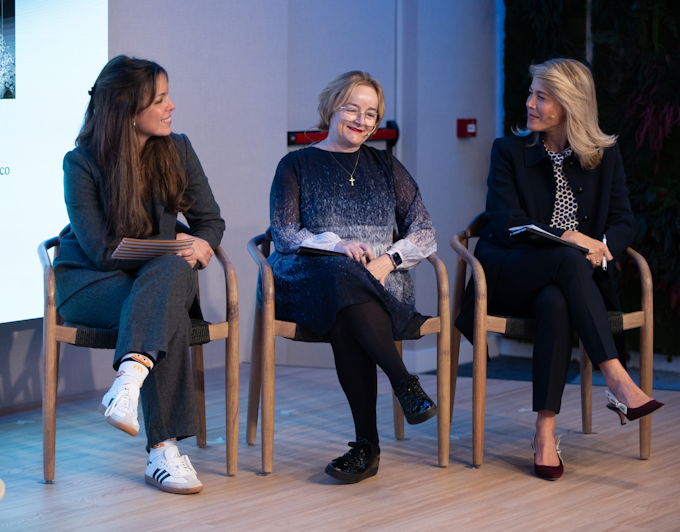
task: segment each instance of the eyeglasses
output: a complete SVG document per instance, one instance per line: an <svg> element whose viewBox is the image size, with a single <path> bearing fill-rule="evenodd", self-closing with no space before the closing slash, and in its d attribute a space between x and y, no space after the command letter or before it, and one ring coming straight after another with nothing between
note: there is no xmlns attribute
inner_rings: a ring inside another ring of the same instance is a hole
<svg viewBox="0 0 680 532"><path fill-rule="evenodd" d="M359 115L363 115L366 125L374 125L378 119L378 114L374 111L359 112L359 109L355 106L350 105L348 106L340 106L339 108L342 110L344 119L353 121L357 119Z"/></svg>

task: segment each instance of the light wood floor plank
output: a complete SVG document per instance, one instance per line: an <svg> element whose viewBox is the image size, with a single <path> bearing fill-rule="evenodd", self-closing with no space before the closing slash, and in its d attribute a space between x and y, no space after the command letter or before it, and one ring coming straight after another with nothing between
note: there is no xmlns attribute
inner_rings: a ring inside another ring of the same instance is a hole
<svg viewBox="0 0 680 532"><path fill-rule="evenodd" d="M406 439L398 442L392 436L391 396L387 379L381 374L378 414L382 453L379 475L358 485L340 485L322 472L327 462L348 450L346 443L354 439L350 412L333 370L277 367L274 474L260 477L260 445L245 445L245 416L249 365L241 365L239 473L232 479L225 475L225 443L210 443L206 449L198 449L193 438L180 443L181 452L189 455L205 487L203 493L189 497L166 494L144 484L145 455L143 435L133 438L109 426L97 411L98 400L87 400L58 406L56 484L41 485L41 419L40 410L0 417L0 476L6 484L6 496L0 503L0 531L161 530L182 528L194 530L399 531L443 530L504 531L548 530L563 531L676 531L680 529L679 392L657 391L654 396L668 405L665 410L654 416L651 460L638 460L638 423L620 426L617 416L606 409L603 387L593 387L593 435L580 433L580 387L568 384L557 423L566 464L564 479L551 483L534 478L530 445L535 415L531 410L531 383L488 380L485 459L481 469L471 469L471 379L459 378L452 428L451 463L448 468L437 468L436 422L432 421L416 426L406 426ZM225 437L224 379L221 370L206 375L208 442ZM435 395L435 376L420 376L425 389Z"/></svg>

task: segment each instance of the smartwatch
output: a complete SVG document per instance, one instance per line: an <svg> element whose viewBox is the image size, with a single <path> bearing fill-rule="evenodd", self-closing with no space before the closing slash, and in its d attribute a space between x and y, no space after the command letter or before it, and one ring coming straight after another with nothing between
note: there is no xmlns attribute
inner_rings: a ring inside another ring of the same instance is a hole
<svg viewBox="0 0 680 532"><path fill-rule="evenodd" d="M402 263L403 261L399 252L395 251L396 252L390 253L390 257L391 257L395 265L395 269L399 267Z"/></svg>

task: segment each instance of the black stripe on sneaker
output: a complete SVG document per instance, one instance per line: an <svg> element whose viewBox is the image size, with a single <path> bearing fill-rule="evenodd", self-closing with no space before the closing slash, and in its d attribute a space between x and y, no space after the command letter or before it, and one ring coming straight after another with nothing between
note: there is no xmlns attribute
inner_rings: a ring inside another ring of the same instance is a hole
<svg viewBox="0 0 680 532"><path fill-rule="evenodd" d="M158 476L159 476L165 472L166 471L159 469L161 468L157 468L155 472L153 473L152 477L156 480L158 480Z"/></svg>
<svg viewBox="0 0 680 532"><path fill-rule="evenodd" d="M166 472L165 475L158 479L158 482L162 484L169 476L170 478L170 474Z"/></svg>

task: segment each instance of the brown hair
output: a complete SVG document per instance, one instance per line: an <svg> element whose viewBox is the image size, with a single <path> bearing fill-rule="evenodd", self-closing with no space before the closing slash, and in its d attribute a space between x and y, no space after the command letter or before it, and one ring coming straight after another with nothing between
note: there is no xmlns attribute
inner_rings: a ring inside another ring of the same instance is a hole
<svg viewBox="0 0 680 532"><path fill-rule="evenodd" d="M365 85L371 87L376 91L378 98L378 117L373 131L377 130L384 116L385 109L384 96L383 90L381 84L368 73L361 71L350 71L340 75L326 85L318 97L318 109L320 120L317 126L321 131L328 131L330 126L330 121L337 108L347 103L356 87L360 85Z"/></svg>
<svg viewBox="0 0 680 532"><path fill-rule="evenodd" d="M103 182L104 210L110 246L114 245L123 237L145 238L152 232L152 223L143 206L143 197L148 194L159 193L166 208L172 212L182 212L189 206L184 197L187 181L177 151L170 137L152 137L147 140L141 154L133 123L134 117L152 104L156 94L158 76L167 76L167 72L154 62L119 55L108 62L98 77L90 93L91 97L85 116L84 122L75 144L90 151L100 169Z"/></svg>

